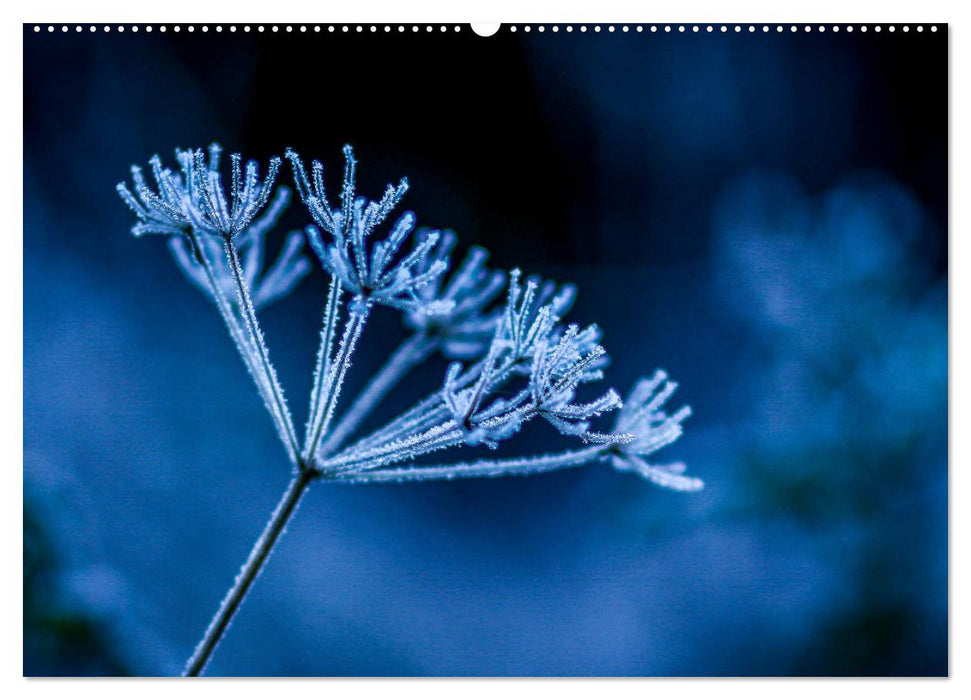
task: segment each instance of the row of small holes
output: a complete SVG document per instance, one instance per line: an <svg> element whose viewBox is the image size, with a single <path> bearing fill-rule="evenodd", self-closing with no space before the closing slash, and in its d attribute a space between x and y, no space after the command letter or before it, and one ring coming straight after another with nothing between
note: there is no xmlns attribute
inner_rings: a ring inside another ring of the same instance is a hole
<svg viewBox="0 0 971 700"><path fill-rule="evenodd" d="M690 29L694 33L698 33L703 30L708 33L712 33L717 30L724 33L733 28L734 32L743 32L743 26L739 25L730 26L726 25L692 25L688 27L679 24L676 28L678 32L683 33ZM649 32L656 32L661 31L670 33L673 29L672 25L650 25ZM803 28L805 32L817 31L822 33L827 31L827 27L823 25L813 26L806 24ZM754 25L747 25L747 31L753 33L760 29ZM773 25L776 32L783 32L787 28L782 25ZM762 24L761 31L765 33L771 32L771 26ZM854 26L842 26L843 30L850 33L854 32ZM800 31L797 25L789 25L789 31L794 32ZM637 32L646 31L644 26L638 25L633 29ZM841 30L841 26L833 25L830 30L837 33ZM620 28L622 32L631 32L631 27L625 25ZM602 26L592 26L593 32L602 32ZM865 24L858 27L860 32L867 32L868 28ZM607 32L615 32L617 28L613 26L606 26ZM902 32L910 32L911 26L901 26ZM574 26L565 26L565 32L574 32ZM579 26L579 32L588 32L588 26ZM882 31L882 26L872 26L873 31L878 32ZM549 28L554 32L558 32L561 28L555 25ZM915 27L917 32L923 32L925 27L920 25ZM543 33L547 28L543 26L537 26L537 31ZM509 26L509 32L517 32L517 26ZM531 26L525 26L521 28L525 32L531 32ZM888 26L887 31L896 32L896 26ZM938 26L931 26L930 31L934 32L938 31Z"/></svg>
<svg viewBox="0 0 971 700"><path fill-rule="evenodd" d="M730 31L730 27L726 25L715 26L711 25L677 25L676 30L682 34L689 30L694 33L704 32L711 33L717 30L723 33ZM352 27L345 25L338 27L329 24L325 30L332 33L337 31L346 32L352 31L363 32L365 27L359 25ZM655 33L659 31L670 33L674 28L670 25L651 25L648 30ZM806 32L814 31L827 32L827 27L823 25L814 26L806 25L802 28ZM854 26L844 26L832 25L831 32L838 32L842 30L850 33L854 31ZM304 24L295 28L300 32L307 32L310 28ZM747 31L751 33L758 31L756 25L747 25ZM787 28L781 25L774 25L775 32L783 32ZM770 25L761 25L761 32L766 33L771 31ZM634 32L645 32L645 26L635 25ZM788 28L790 32L798 32L800 27L791 24ZM318 25L314 25L311 30L318 33L325 29ZM744 28L740 25L734 25L733 32L742 32ZM126 27L120 25L115 28L118 33L126 32ZM420 32L420 26L413 25L409 27L412 32ZM70 26L60 25L61 32L70 32ZM149 33L153 31L153 26L143 26L142 30ZM369 32L377 32L379 28L375 25L369 25ZM631 27L625 25L620 28L622 32L631 32ZM563 28L568 33L574 31L574 26L568 25ZM130 27L130 32L138 32L141 27L134 25ZM549 28L553 32L560 32L560 26L554 25ZM284 26L285 32L294 32L294 26ZM405 33L406 27L399 24L396 31ZM592 26L593 32L602 32L602 26ZM882 32L882 26L872 26L873 32ZM384 25L383 32L394 31L390 25ZM912 27L906 25L901 27L902 32L909 32ZM269 31L278 32L281 28L273 24ZM536 30L541 33L546 31L546 26L537 26ZM868 27L864 25L858 27L860 32L868 32ZM606 26L607 32L615 32L617 28L613 26ZM531 32L532 26L522 26L523 32ZM588 26L579 26L579 32L588 32ZM112 32L112 27L107 25L102 28L104 32ZM55 26L48 24L47 32L55 32ZM34 32L42 32L42 26L34 25ZM241 31L249 32L253 29L245 24ZM266 28L261 25L254 28L259 32L264 32ZM434 32L434 26L426 25L426 32ZM895 33L896 27L892 25L887 27L887 31ZM77 25L73 28L77 32L82 32L84 27ZM97 26L88 26L90 32L99 31ZM175 32L181 32L181 27L177 25L171 28ZM223 32L223 26L216 25L215 32ZM924 32L924 26L917 25L916 32ZM236 32L238 27L231 25L227 31ZM209 26L201 26L201 32L209 32ZM517 26L511 26L507 29L513 33L517 31ZM159 26L158 31L163 32L167 31L167 26ZM440 32L448 32L448 27L440 26ZM930 32L938 31L938 26L930 26ZM187 32L194 32L196 28L188 25ZM458 32L462 29L458 26L453 26L453 31Z"/></svg>
<svg viewBox="0 0 971 700"><path fill-rule="evenodd" d="M331 25L324 28L319 25L311 26L301 25L295 29L300 32L311 30L318 33L325 30L332 33L336 31L348 32L352 30L359 32L363 32L365 28L359 25L352 27L345 25L338 27ZM255 31L264 32L267 28L261 25L254 27L244 25L240 29L245 32ZM128 28L133 33L141 30L151 33L154 27L134 25ZM126 26L119 25L114 30L121 33L126 32ZM370 32L377 32L379 28L373 24L368 27ZM236 32L239 27L232 25L226 28L231 32ZM59 28L63 32L69 32L71 27L63 25ZM293 32L296 27L290 26L284 26L284 31ZM111 32L113 27L106 25L101 29L105 32ZM83 26L77 25L73 27L76 32L83 32ZM278 32L281 28L275 25L268 28L273 32ZM420 26L409 26L412 33L420 30ZM214 27L216 32L222 32L225 27L218 25ZM34 32L41 32L43 28L39 25L34 25ZM391 32L393 28L387 25L383 27L383 32ZM196 31L196 26L187 26L186 31L191 32ZM93 25L88 27L90 32L96 32L99 28ZM170 28L175 32L180 32L182 28L177 25ZM398 25L397 32L406 32L406 27ZM203 32L209 32L210 26L203 26L199 28ZM54 32L56 28L52 25L48 25L46 29L50 32ZM434 32L434 26L425 26L427 32ZM158 31L167 32L167 26L159 26ZM441 26L439 31L447 32L449 27ZM457 32L461 31L460 26L454 26L452 31Z"/></svg>

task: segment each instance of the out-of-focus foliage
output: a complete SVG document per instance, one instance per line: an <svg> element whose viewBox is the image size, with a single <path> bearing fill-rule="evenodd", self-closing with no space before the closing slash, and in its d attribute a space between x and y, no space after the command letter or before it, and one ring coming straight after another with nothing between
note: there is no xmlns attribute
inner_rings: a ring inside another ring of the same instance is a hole
<svg viewBox="0 0 971 700"><path fill-rule="evenodd" d="M739 474L748 486L739 506L743 512L775 513L815 533L852 586L823 618L831 641L809 649L797 668L803 673L886 674L899 669L912 674L931 672L946 623L946 482L947 384L947 337L946 286L927 262L939 238L913 194L884 176L861 172L813 198L793 179L777 172L748 173L726 187L715 208L717 284L729 310L756 330L764 360L751 379L760 389L748 437L740 442L740 458L746 466ZM914 544L933 536L933 547ZM940 513L925 511L936 499Z"/></svg>
<svg viewBox="0 0 971 700"><path fill-rule="evenodd" d="M128 675L129 671L114 650L103 623L92 616L81 601L72 601L57 573L61 570L41 523L28 502L24 508L24 530L23 534L24 600L24 676L66 675L79 676L105 676Z"/></svg>

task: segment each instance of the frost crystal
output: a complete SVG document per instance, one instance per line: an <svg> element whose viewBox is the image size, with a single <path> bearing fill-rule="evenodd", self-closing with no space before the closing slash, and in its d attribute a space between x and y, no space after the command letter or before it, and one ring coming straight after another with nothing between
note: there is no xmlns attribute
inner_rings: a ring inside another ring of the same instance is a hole
<svg viewBox="0 0 971 700"><path fill-rule="evenodd" d="M457 270L446 280L442 274L416 292L426 306L436 304L443 308L439 313L429 314L421 308L410 311L405 317L405 323L413 329L438 342L443 355L453 359L471 359L484 354L493 335L501 313L500 308L488 309L502 291L506 277L503 271L490 271L484 266L489 254L482 248L472 247ZM427 272L437 260L447 261L455 245L456 237L452 231L444 231L437 247L417 272Z"/></svg>
<svg viewBox="0 0 971 700"><path fill-rule="evenodd" d="M599 332L594 326L581 331L573 324L562 330L558 312L573 298L571 289L552 295L553 285L544 285L545 293L536 279L528 280L525 289L520 284L521 273L515 269L510 275L509 292L485 358L465 369L458 361L449 366L441 392L432 395L378 431L332 457L322 456L317 466L325 477L357 481L397 472L386 468L452 446L484 444L492 448L515 434L522 424L540 415L561 433L599 444L597 450L628 442L634 437L626 433L601 434L588 431L590 419L622 406L618 395L611 389L589 403L573 403L578 385L601 380L607 352L597 343ZM462 475L463 470L451 471L441 465L429 473L417 467L415 473L444 479ZM516 461L523 471L530 471L529 459ZM592 459L602 455L600 451L585 453Z"/></svg>
<svg viewBox="0 0 971 700"><path fill-rule="evenodd" d="M290 414L256 316L256 308L287 294L308 271L308 262L299 255L303 243L291 236L277 262L260 278L266 232L276 223L290 196L285 187L270 201L281 159L271 159L267 177L260 183L257 164L250 160L243 171L241 155L232 155L231 189L227 198L219 171L221 147L214 143L209 147L209 160L202 149L175 151L181 169L178 174L162 166L159 156L153 156L150 163L158 192L151 191L138 165L132 167L135 195L121 182L116 189L139 219L131 231L137 236L147 233L170 235L170 249L183 272L213 299L232 339L263 400L292 463L297 463L297 443Z"/></svg>
<svg viewBox="0 0 971 700"><path fill-rule="evenodd" d="M198 231L223 239L233 239L247 230L250 225L270 201L281 162L279 157L270 158L267 176L260 182L258 164L251 159L243 167L241 154L231 154L231 182L228 196L219 170L221 147L214 143L209 148L208 162L202 149L177 152L186 183L185 208L192 224Z"/></svg>
<svg viewBox="0 0 971 700"><path fill-rule="evenodd" d="M221 149L216 143L207 150L177 151L179 172L166 169L157 156L150 159L153 187L137 166L132 168L132 189L121 183L117 190L138 218L132 233L170 235L169 247L182 271L215 302L249 370L297 470L314 478L359 482L445 479L537 473L605 460L618 470L634 472L660 486L685 491L701 489L702 481L684 474L684 464L650 464L647 457L679 438L688 407L669 415L662 408L676 386L661 372L638 382L625 403L613 388L588 390L602 381L608 360L597 325L582 327L562 321L575 299L575 287L486 268L487 252L474 246L450 275L455 233L416 229L412 212L401 214L382 237L376 233L400 203L409 186L404 178L374 202L356 194L356 160L350 146L344 147L345 165L338 205L332 207L325 190L322 163L312 160L309 172L294 150L286 150L299 196L314 223L304 231L330 280L304 439L299 443L255 311L287 294L310 269L301 232L290 233L277 260L265 269L265 238L287 204L289 192L282 186L273 193L281 159L273 158L262 180L256 163L232 154L229 188L224 187L219 169ZM413 335L399 346L344 411L339 406L345 379L375 303L399 310ZM563 453L437 465L410 464L419 458L446 449L481 444L493 447L515 436L523 424L538 417L575 443ZM436 350L452 361L441 385L394 419L347 444L373 410L403 377ZM594 423L611 410L620 412L612 430L596 430Z"/></svg>
<svg viewBox="0 0 971 700"><path fill-rule="evenodd" d="M611 464L618 470L635 472L660 486L682 491L697 491L704 487L702 480L684 475L685 465L679 462L663 465L654 465L647 462L645 458L677 440L683 432L682 422L691 415L691 407L685 406L669 416L663 409L664 404L677 388L677 384L668 380L666 373L658 370L651 379L641 379L635 386L617 420L615 433L630 432L634 439L618 448L611 455Z"/></svg>
<svg viewBox="0 0 971 700"><path fill-rule="evenodd" d="M131 166L134 195L124 183L119 183L115 189L139 219L131 231L137 236L145 234L178 235L187 233L193 227L197 232L231 239L246 231L269 202L281 161L278 157L271 159L268 174L261 183L256 161L247 162L244 169L241 155L231 155L231 188L228 198L222 183L219 168L222 149L216 142L208 148L209 158L202 149L176 150L176 159L180 166L180 173L164 167L158 154L149 160L157 191L152 191L139 166Z"/></svg>
<svg viewBox="0 0 971 700"><path fill-rule="evenodd" d="M254 307L259 309L287 295L311 270L311 263L303 254L305 240L302 232L296 231L289 234L276 261L264 271L266 235L277 222L289 199L289 189L280 187L266 212L235 240L245 280L250 290ZM223 253L223 244L213 237L203 236L193 241L184 237L171 237L168 244L179 267L194 284L215 302L216 299L209 282L207 273L194 246L203 248L204 255L212 264L213 271L223 294L228 298L235 296L235 284L230 264Z"/></svg>
<svg viewBox="0 0 971 700"><path fill-rule="evenodd" d="M545 341L539 346L534 356L530 382L533 404L542 416L565 435L577 435L588 441L603 442L613 442L613 436L589 432L590 420L604 413L621 407L622 403L618 394L612 388L593 401L581 404L573 403L579 384L601 380L603 372L598 368L606 361L606 351L598 344L587 350L588 336L581 336L576 325L570 325L553 348L547 350Z"/></svg>
<svg viewBox="0 0 971 700"><path fill-rule="evenodd" d="M363 302L373 301L406 311L420 310L431 314L451 307L448 303L427 301L418 295L419 290L442 274L448 267L447 259L431 258L441 234L436 231L426 231L416 237L412 250L399 257L402 246L415 230L414 213L406 212L396 220L386 238L368 245L368 241L376 228L385 221L407 192L408 182L403 178L397 186L389 185L380 200L372 201L356 196L356 160L350 145L344 147L345 167L339 209L332 209L327 198L323 178L323 165L313 160L309 179L301 158L290 148L286 154L292 165L299 194L317 225L307 227L307 235L325 270L339 279L344 288L354 294ZM320 229L329 234L332 240L328 243Z"/></svg>
<svg viewBox="0 0 971 700"><path fill-rule="evenodd" d="M131 165L134 194L129 190L127 185L123 182L116 185L116 190L138 219L132 228L133 235L140 236L147 234L170 235L181 235L187 232L190 227L189 218L184 206L186 191L183 178L163 166L159 155L154 155L149 162L157 190L153 192L145 178L141 166Z"/></svg>

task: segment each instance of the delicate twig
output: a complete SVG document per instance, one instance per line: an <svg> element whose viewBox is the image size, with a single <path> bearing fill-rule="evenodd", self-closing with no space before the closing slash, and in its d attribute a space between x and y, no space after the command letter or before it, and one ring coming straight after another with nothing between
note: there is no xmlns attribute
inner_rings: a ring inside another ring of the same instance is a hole
<svg viewBox="0 0 971 700"><path fill-rule="evenodd" d="M431 394L397 417L343 450L333 459L339 459L344 455L358 453L397 441L426 430L448 418L449 414L440 389ZM513 356L491 373L489 388L494 391L506 381L520 362L520 358ZM454 380L454 389L460 389L473 385L479 378L486 364L484 359L472 365Z"/></svg>
<svg viewBox="0 0 971 700"><path fill-rule="evenodd" d="M218 309L237 348L239 354L257 386L259 392L267 404L269 400L270 390L265 373L260 365L254 361L254 352L233 310L216 279L211 263L199 241L198 236L191 231L187 234L194 250L200 259Z"/></svg>
<svg viewBox="0 0 971 700"><path fill-rule="evenodd" d="M336 457L317 461L315 467L325 475L334 476L371 470L408 460L441 449L458 445L464 442L467 431L453 419L447 419L443 423L437 424L423 431L412 434L405 438L382 444L376 447L365 450L352 449L344 451Z"/></svg>
<svg viewBox="0 0 971 700"><path fill-rule="evenodd" d="M332 351L340 309L340 300L342 293L342 286L340 280L336 276L332 276L326 304L324 310L320 342L318 348L315 366L314 377L304 441L305 445L309 444L311 434L317 423L317 417L322 407L321 395L329 375L332 357ZM305 458L304 465L308 463Z"/></svg>
<svg viewBox="0 0 971 700"><path fill-rule="evenodd" d="M408 372L427 358L435 347L434 341L430 340L421 332L417 332L402 342L383 366L372 378L338 422L317 451L319 455L326 456L338 448L361 424Z"/></svg>
<svg viewBox="0 0 971 700"><path fill-rule="evenodd" d="M302 470L291 482L227 594L185 668L183 676L198 676L204 669L214 651L239 608L251 586L256 579L294 513L309 484L316 476L315 472Z"/></svg>
<svg viewBox="0 0 971 700"><path fill-rule="evenodd" d="M232 239L226 239L225 248L236 289L240 310L250 336L252 346L256 349L258 358L262 365L270 391L270 407L282 440L288 452L291 462L296 464L300 453L291 417L275 371L269 359L269 353L260 328L238 256L238 252Z"/></svg>
<svg viewBox="0 0 971 700"><path fill-rule="evenodd" d="M498 477L510 475L531 475L561 469L586 465L601 457L610 449L610 445L596 445L585 448L566 451L557 454L532 457L489 460L478 460L473 462L372 471L357 472L335 476L334 480L352 483L401 482L414 481L447 480L470 478Z"/></svg>
<svg viewBox="0 0 971 700"><path fill-rule="evenodd" d="M333 417L335 407L341 392L345 375L350 366L353 353L370 313L370 305L366 302L361 305L357 299L351 302L351 311L344 328L337 355L329 365L329 371L311 410L314 420L306 439L303 454L304 464L308 465L312 463L321 439L325 435Z"/></svg>

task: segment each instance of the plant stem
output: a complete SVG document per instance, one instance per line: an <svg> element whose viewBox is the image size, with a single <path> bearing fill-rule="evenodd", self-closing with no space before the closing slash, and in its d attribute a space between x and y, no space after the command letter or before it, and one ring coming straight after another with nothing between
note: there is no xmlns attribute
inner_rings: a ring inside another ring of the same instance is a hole
<svg viewBox="0 0 971 700"><path fill-rule="evenodd" d="M333 346L340 310L341 284L337 276L332 276L323 318L322 328L315 366L313 386L310 401L310 407L307 420L304 439L306 444L318 421L318 414L321 408L321 395L328 381L332 359Z"/></svg>
<svg viewBox="0 0 971 700"><path fill-rule="evenodd" d="M350 447L345 449L334 457L325 456L324 462L329 463L344 455L375 449L381 446L415 433L424 431L448 417L447 408L442 398L441 391L436 391L382 427L360 439ZM485 360L481 360L459 376L455 382L455 389L466 388L478 380L485 367ZM492 373L491 385L494 388L507 379L515 367L516 361L507 363Z"/></svg>
<svg viewBox="0 0 971 700"><path fill-rule="evenodd" d="M443 465L414 467L376 471L366 471L366 467L357 472L336 476L335 479L353 483L368 483L443 480L507 476L511 474L528 475L586 465L608 452L610 445L595 445L589 447L536 457L515 458L492 460L479 460L474 462Z"/></svg>
<svg viewBox="0 0 971 700"><path fill-rule="evenodd" d="M257 355L268 382L271 395L272 408L271 413L277 420L280 433L286 447L292 463L298 464L300 457L299 448L289 411L273 367L269 359L268 349L265 343L243 274L236 246L229 238L224 244L236 289L241 313L250 335L252 344L257 351Z"/></svg>
<svg viewBox="0 0 971 700"><path fill-rule="evenodd" d="M316 471L302 468L298 475L292 480L255 545L232 586L223 600L217 612L188 662L184 671L183 676L197 676L201 674L240 606L251 586L258 576L295 511L310 482L319 475Z"/></svg>
<svg viewBox="0 0 971 700"><path fill-rule="evenodd" d="M216 279L215 273L196 234L190 231L187 235L194 251L200 259L218 309L227 327L229 333L243 361L254 380L261 395L265 395L268 390L265 375L260 366L252 362L252 355L249 344L237 319Z"/></svg>
<svg viewBox="0 0 971 700"><path fill-rule="evenodd" d="M311 407L311 415L315 417L307 438L302 458L305 464L310 465L314 463L316 451L322 437L326 434L333 417L336 404L341 392L345 375L350 366L353 353L370 313L370 305L365 305L363 310L351 312L347 320L337 355L329 366L329 372L316 399L316 405Z"/></svg>
<svg viewBox="0 0 971 700"><path fill-rule="evenodd" d="M325 456L330 454L340 446L360 425L374 409L409 371L425 359L434 346L434 341L428 340L423 333L415 333L400 345L380 370L376 373L339 421L317 452Z"/></svg>

